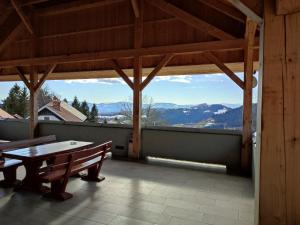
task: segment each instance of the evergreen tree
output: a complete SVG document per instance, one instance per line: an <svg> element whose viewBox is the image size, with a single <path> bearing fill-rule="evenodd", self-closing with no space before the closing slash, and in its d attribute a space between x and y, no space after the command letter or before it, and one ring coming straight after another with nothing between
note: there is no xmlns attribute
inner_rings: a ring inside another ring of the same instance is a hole
<svg viewBox="0 0 300 225"><path fill-rule="evenodd" d="M62 100L66 103L68 103L68 100L65 98Z"/></svg>
<svg viewBox="0 0 300 225"><path fill-rule="evenodd" d="M17 114L23 117L24 119L27 115L28 117L28 110L29 96L28 89L25 87L23 87L23 89L21 91L19 103L20 111L21 114Z"/></svg>
<svg viewBox="0 0 300 225"><path fill-rule="evenodd" d="M88 121L90 117L89 107L85 99L81 104L80 107L79 111L83 113L85 116L86 114Z"/></svg>
<svg viewBox="0 0 300 225"><path fill-rule="evenodd" d="M71 106L78 110L81 111L81 107L77 97L75 96L73 101L71 105L73 105Z"/></svg>
<svg viewBox="0 0 300 225"><path fill-rule="evenodd" d="M3 100L3 109L12 115L17 114L23 117L25 117L27 114L28 93L27 89L24 87L23 89L16 83L10 90L7 98Z"/></svg>
<svg viewBox="0 0 300 225"><path fill-rule="evenodd" d="M97 123L98 121L98 110L95 104L93 104L90 114L89 122L90 120L90 122L94 122Z"/></svg>

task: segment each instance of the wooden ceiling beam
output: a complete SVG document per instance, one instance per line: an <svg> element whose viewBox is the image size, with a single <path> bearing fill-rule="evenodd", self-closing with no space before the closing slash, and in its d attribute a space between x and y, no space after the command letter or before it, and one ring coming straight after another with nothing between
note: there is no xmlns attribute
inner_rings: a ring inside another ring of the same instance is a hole
<svg viewBox="0 0 300 225"><path fill-rule="evenodd" d="M249 18L254 21L259 25L261 26L263 22L263 21L262 17L255 12L255 11L250 8L240 0L225 0L230 3L234 6Z"/></svg>
<svg viewBox="0 0 300 225"><path fill-rule="evenodd" d="M138 0L131 0L131 3L135 17L138 18L140 15L140 11L139 7Z"/></svg>
<svg viewBox="0 0 300 225"><path fill-rule="evenodd" d="M34 33L34 32L33 28L29 19L25 13L17 0L10 0L11 3L17 13L22 21L29 32L29 33L33 35Z"/></svg>
<svg viewBox="0 0 300 225"><path fill-rule="evenodd" d="M224 14L233 19L242 23L245 23L246 21L246 16L238 10L219 0L198 0L198 1L219 12Z"/></svg>
<svg viewBox="0 0 300 225"><path fill-rule="evenodd" d="M7 17L5 22L4 22L3 26L0 27L0 55L6 47L13 41L14 41L23 29L23 25L17 14L16 14L13 10L8 17Z"/></svg>
<svg viewBox="0 0 300 225"><path fill-rule="evenodd" d="M117 73L128 85L132 90L133 88L133 83L121 68L117 61L118 60L113 59L112 61L111 59L111 63L112 67Z"/></svg>
<svg viewBox="0 0 300 225"><path fill-rule="evenodd" d="M224 51L237 50L244 49L245 43L245 39L234 39L236 40L215 41L194 43L190 44L184 44L152 47L132 49L113 50L90 53L67 54L54 56L49 56L28 58L16 59L4 60L0 61L0 68L5 68L19 66L41 65L58 64L75 63L95 61L102 61L111 59L116 58L130 58L138 56L148 56L163 55L171 53L178 55L193 53L199 53L209 51ZM256 39L255 43L256 49L258 46L258 39Z"/></svg>
<svg viewBox="0 0 300 225"><path fill-rule="evenodd" d="M172 54L167 54L167 55L163 57L161 61L159 63L147 77L142 83L140 89L143 90L151 81L158 73L161 69L167 65L169 61L173 58L174 55Z"/></svg>
<svg viewBox="0 0 300 225"><path fill-rule="evenodd" d="M72 1L67 3L63 3L37 10L37 15L44 16L56 15L61 14L73 12L95 8L100 7L107 5L118 3L125 1L126 0L101 0L103 1L95 0L75 0L77 1Z"/></svg>
<svg viewBox="0 0 300 225"><path fill-rule="evenodd" d="M147 0L147 2L155 6L161 10L169 14L174 16L180 20L193 27L209 34L214 37L219 38L217 39L224 40L234 39L236 38L232 35L210 24L199 18L194 16L170 3L169 3L164 0Z"/></svg>
<svg viewBox="0 0 300 225"><path fill-rule="evenodd" d="M133 28L134 26L134 24L119 24L121 25L107 26L83 30L74 31L62 33L39 35L41 36L37 37L39 40L43 40L47 39L64 37L73 36L84 34L94 33L99 32L114 30L121 29L129 28ZM170 22L175 21L177 21L177 18L171 17L173 18L168 18L160 19L156 20L144 21L144 25L157 24ZM17 42L25 42L32 41L32 39L20 39L22 40L17 40Z"/></svg>
<svg viewBox="0 0 300 225"><path fill-rule="evenodd" d="M242 89L244 89L244 82L231 70L223 63L222 63L216 55L211 52L206 52L204 55L206 58L214 64L223 72L233 81Z"/></svg>
<svg viewBox="0 0 300 225"><path fill-rule="evenodd" d="M75 68L74 70L62 71L56 71L51 74L47 77L47 80L57 80L80 79L92 79L115 78L119 78L119 75L112 69L106 70L108 69L100 70L91 70L77 71ZM167 76L190 75L192 74L201 76L203 74L215 74L220 72L220 69L214 64L208 64L187 65L183 66L169 66L163 67L160 71L156 76ZM20 81L20 77L12 72L10 74L0 73L0 82L15 81ZM237 62L235 63L224 63L231 70L235 72L244 72L244 62ZM144 67L142 73L143 71L143 76L147 76L153 71L154 67ZM133 71L130 67L125 69L122 69L126 75L133 78ZM254 69L258 70L259 66L259 62L255 61L254 64Z"/></svg>

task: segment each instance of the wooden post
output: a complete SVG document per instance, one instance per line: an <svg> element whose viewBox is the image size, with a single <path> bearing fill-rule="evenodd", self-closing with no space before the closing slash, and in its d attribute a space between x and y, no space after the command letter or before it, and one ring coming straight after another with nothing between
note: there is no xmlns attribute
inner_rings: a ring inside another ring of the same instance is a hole
<svg viewBox="0 0 300 225"><path fill-rule="evenodd" d="M254 49L253 51L255 35L257 24L253 21L247 19L246 28L246 32L245 36L246 42L244 57L245 57L244 68L244 101L243 106L244 104L243 111L243 145L241 157L242 167L244 173L248 174L251 172L252 152L252 97L253 75L253 57Z"/></svg>
<svg viewBox="0 0 300 225"><path fill-rule="evenodd" d="M142 61L141 57L136 57L134 61L134 75L133 104L133 157L137 159L139 158L139 156L141 145L141 121L142 101L142 93L140 89L140 86L142 82Z"/></svg>
<svg viewBox="0 0 300 225"><path fill-rule="evenodd" d="M300 29L299 25L300 17L300 12L287 15L276 16L275 0L264 0L264 61L262 89L262 114L260 162L259 222L260 225L295 225L300 224L300 154L300 78L298 75L300 74ZM285 3L294 2L286 0Z"/></svg>
<svg viewBox="0 0 300 225"><path fill-rule="evenodd" d="M134 58L134 72L133 95L133 156L135 159L139 159L139 155L141 147L141 122L142 100L142 94L141 90L142 76L142 57L140 56ZM143 37L143 0L139 0L141 1L138 1L140 9L139 12L139 17L135 18L134 41L134 48L140 48L142 47Z"/></svg>
<svg viewBox="0 0 300 225"><path fill-rule="evenodd" d="M32 138L36 137L38 134L37 125L38 127L38 108L37 91L35 91L34 86L37 85L38 81L38 74L36 69L37 68L33 66L30 75L30 97L29 116L30 116L29 123L29 137Z"/></svg>

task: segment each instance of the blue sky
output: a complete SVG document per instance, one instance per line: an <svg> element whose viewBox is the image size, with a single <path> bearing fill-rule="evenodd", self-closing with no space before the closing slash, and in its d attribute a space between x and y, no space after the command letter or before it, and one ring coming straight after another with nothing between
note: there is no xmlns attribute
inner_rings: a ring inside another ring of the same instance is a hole
<svg viewBox="0 0 300 225"><path fill-rule="evenodd" d="M145 96L153 98L153 102L167 102L179 104L197 104L206 103L210 104L219 103L242 104L243 95L241 89L231 80L225 74L208 74L206 75L165 76L157 77L144 89L143 94ZM126 101L132 96L132 92L122 79L118 78L112 78L110 79L69 80L65 81L46 81L45 84L49 89L63 99L73 100L75 94L80 100L86 100L93 103ZM0 85L0 99L4 99L15 82L2 82ZM257 95L257 87L254 90L254 101L256 101ZM243 77L242 72L237 76ZM23 85L20 81L19 85Z"/></svg>

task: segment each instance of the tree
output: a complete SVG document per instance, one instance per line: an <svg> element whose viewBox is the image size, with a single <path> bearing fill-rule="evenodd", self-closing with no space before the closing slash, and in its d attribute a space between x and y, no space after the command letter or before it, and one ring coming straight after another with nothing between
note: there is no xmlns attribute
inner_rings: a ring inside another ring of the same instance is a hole
<svg viewBox="0 0 300 225"><path fill-rule="evenodd" d="M22 88L16 83L10 90L7 98L3 100L3 106L4 110L13 115L16 114L21 115L19 116L26 117L27 115L27 106L29 97L28 96L28 92L26 88L27 87Z"/></svg>
<svg viewBox="0 0 300 225"><path fill-rule="evenodd" d="M141 115L141 122L143 126L151 126L164 125L168 124L166 122L161 120L160 117L159 113L153 106L153 99L146 96L144 97L143 98L143 105ZM133 119L133 105L131 101L127 102L122 106L121 114L124 115L125 119L131 123L132 123Z"/></svg>
<svg viewBox="0 0 300 225"><path fill-rule="evenodd" d="M80 111L82 110L80 110L81 108L80 104L77 97L77 96L75 96L73 101L71 105L73 105L71 106Z"/></svg>
<svg viewBox="0 0 300 225"><path fill-rule="evenodd" d="M38 107L40 108L52 101L54 97L56 97L54 93L50 91L50 89L46 86L44 87L39 89L38 92L38 98L37 96L38 103Z"/></svg>
<svg viewBox="0 0 300 225"><path fill-rule="evenodd" d="M89 107L85 99L81 104L80 107L79 111L83 113L83 114L87 116L88 120L90 119L90 114Z"/></svg>
<svg viewBox="0 0 300 225"><path fill-rule="evenodd" d="M68 100L65 98L62 100L66 103L68 103Z"/></svg>
<svg viewBox="0 0 300 225"><path fill-rule="evenodd" d="M89 115L90 115L89 121L92 122L93 122L97 123L98 121L98 110L95 104L94 103L91 109L91 111Z"/></svg>

